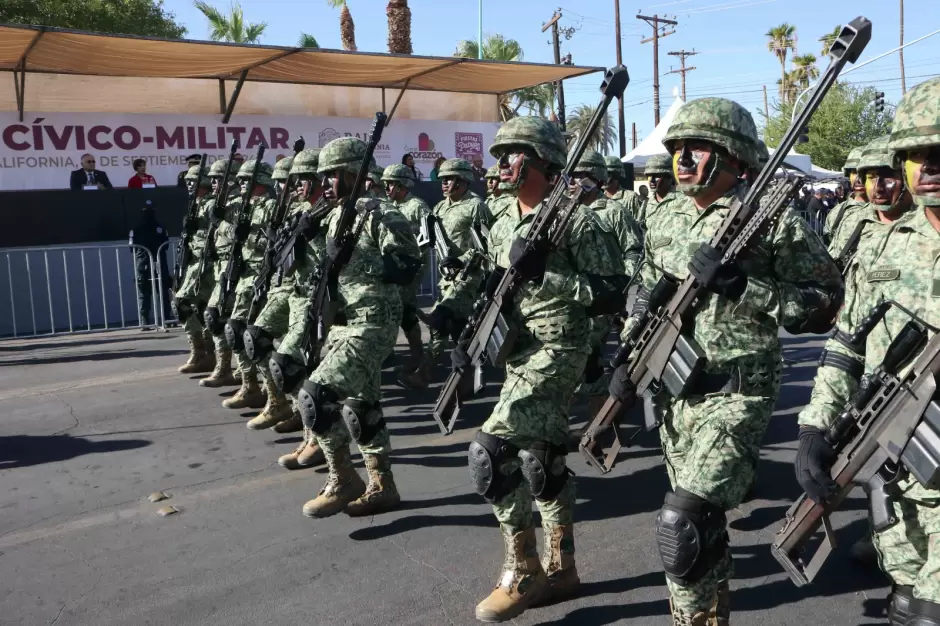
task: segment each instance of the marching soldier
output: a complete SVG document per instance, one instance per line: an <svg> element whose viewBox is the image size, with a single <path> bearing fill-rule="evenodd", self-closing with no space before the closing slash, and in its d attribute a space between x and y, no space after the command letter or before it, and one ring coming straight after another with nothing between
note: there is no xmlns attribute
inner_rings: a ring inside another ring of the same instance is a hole
<svg viewBox="0 0 940 626"><path fill-rule="evenodd" d="M200 188L196 190L196 184L199 179L199 164L188 169L184 177L185 184L190 194L196 193L198 206L195 223L184 225L194 233L190 239L189 267L184 268L185 273L179 290L175 297L178 318L183 325L190 347L190 355L188 361L177 370L181 373L189 374L211 372L215 367L215 354L212 341L212 335L202 322L202 315L214 288L214 276L209 265L204 273L200 274L211 222L212 210L214 202L210 194L212 184L207 171L203 174Z"/></svg>
<svg viewBox="0 0 940 626"><path fill-rule="evenodd" d="M431 210L423 200L411 194L411 190L416 182L412 170L406 166L395 163L384 170L382 177L388 202L404 216L411 225L413 235L417 236L423 219L427 217ZM400 293L402 305L402 318L401 327L408 341L410 361L401 369L406 373L411 373L419 366L424 356L424 349L419 322L417 296L424 277L424 269L427 265L430 251L425 251L422 257L422 266L412 283L401 286Z"/></svg>
<svg viewBox="0 0 940 626"><path fill-rule="evenodd" d="M423 359L414 372L403 377L400 382L409 389L427 389L435 367L450 338L456 339L469 319L483 279L483 267L468 267L475 255L484 252L475 249L470 229L475 229L482 238L492 219L488 208L480 199L469 192L469 183L475 180L471 164L463 159L451 159L444 162L438 171L445 197L432 211L432 215L441 225L447 240L445 244L450 255L437 260L441 275L437 300L429 317L430 339Z"/></svg>
<svg viewBox="0 0 940 626"><path fill-rule="evenodd" d="M708 359L704 369L681 398L656 396L662 419L660 430L671 487L657 519L657 538L669 589L672 618L676 626L728 625L730 617L729 586L732 569L725 512L739 505L751 485L759 457L760 445L779 393L782 357L777 327L782 326L792 333L819 332L832 322L842 300L841 274L806 223L788 210L743 260L723 265L721 255L707 243L726 216L735 196L744 192L742 177L758 161L756 128L750 114L735 102L714 97L690 101L679 109L663 141L672 156L680 193L668 198L647 218L645 247L648 261L642 269L642 285L633 314L645 308L650 292L665 273L680 281L691 273L708 292L687 332ZM629 406L635 401L635 391L624 364L613 372L609 393ZM637 321L631 317L623 329L625 337Z"/></svg>
<svg viewBox="0 0 940 626"><path fill-rule="evenodd" d="M200 386L214 388L236 385L240 383L232 373L232 349L226 341L224 330L224 320L220 319L218 313L219 283L232 249L234 233L234 215L240 204L234 180L230 177L228 183L229 189L222 191L221 186L227 167L237 174L236 164L230 164L227 159L219 159L212 164L209 174L214 196L211 207L212 217L217 223L213 245L214 255L212 259L213 265L211 270L213 290L204 312L204 321L206 329L212 334L216 360L215 367L210 376L200 381ZM219 202L223 195L227 196L225 203Z"/></svg>
<svg viewBox="0 0 940 626"><path fill-rule="evenodd" d="M823 434L857 390L862 373L870 373L883 362L887 349L910 318L895 307L876 325L863 345L852 344L851 336L874 306L891 299L934 326L940 325L940 309L937 305L936 259L940 236L940 79L931 79L910 90L898 105L887 148L895 157L888 168L871 168L866 171L880 172L876 181L865 176L868 198L875 203L887 196L888 176L882 182L881 175L902 173L905 192L911 194L915 206L906 217L871 231L847 269L846 302L838 317L838 333L827 342L810 402L800 414L799 448L795 462L797 478L806 493L816 502L823 502L837 490L829 472L835 453ZM940 491L925 488L912 476L904 474L894 487L893 525L875 534L874 541L880 556L879 562L893 582L888 615L890 626L937 626L940 622L940 590L935 572L940 571L940 557L935 549L940 536ZM860 170L866 163L864 155L859 163Z"/></svg>
<svg viewBox="0 0 940 626"><path fill-rule="evenodd" d="M625 180L625 173L623 162L617 156L609 156L604 158L608 176L605 188L605 194L608 198L616 201L630 212L636 222L642 225L644 221L643 214L643 201L639 194L623 187Z"/></svg>
<svg viewBox="0 0 940 626"><path fill-rule="evenodd" d="M650 186L651 192L644 211L646 217L657 210L659 206L671 195L675 192L675 181L672 166L672 158L667 155L653 155L647 160L644 171Z"/></svg>
<svg viewBox="0 0 940 626"><path fill-rule="evenodd" d="M829 245L834 233L840 226L841 221L858 206L868 203L868 199L865 189L864 180L859 177L857 171L857 164L866 146L859 146L850 151L842 170L844 175L849 179L852 188L850 196L829 211L824 225L823 240Z"/></svg>
<svg viewBox="0 0 940 626"><path fill-rule="evenodd" d="M411 283L421 266L420 253L409 223L398 211L373 199L360 199L357 203L357 222L362 224L361 234L337 278L337 290L348 322L342 329L331 334L331 347L315 370L301 386L298 401L305 427L312 431L326 459L329 475L318 496L304 505L303 514L309 517L328 517L344 511L351 516L371 515L394 508L401 501L391 472L389 435L380 406L382 363L394 348L401 320L400 287ZM366 143L351 137L333 140L322 149L319 157L318 172L340 205L350 194L366 150ZM334 239L340 210L330 214L325 251L334 261L349 253ZM353 467L350 449L350 440L356 442L363 456L369 479L367 487Z"/></svg>
<svg viewBox="0 0 940 626"><path fill-rule="evenodd" d="M500 398L470 448L470 469L476 491L492 504L503 535L506 555L496 589L476 606L476 618L487 623L513 619L536 602L556 600L575 593L580 583L574 560L573 508L575 503L574 486L565 463L568 434L568 404L582 376L590 348L591 316L608 311L591 312L591 303L606 294L622 306L623 277L612 238L597 227L597 219L583 204L576 209L558 250L525 252L524 237L538 208L551 191L550 181L566 164L566 143L557 125L537 117L520 117L509 121L498 131L490 153L500 161L501 177L515 196L512 204L490 231L488 250L494 269L486 285L491 294L510 264L527 281L515 297L510 316L519 334L509 355ZM533 495L541 515L545 546L540 563L532 517ZM463 368L470 363L463 345L452 352L454 367Z"/></svg>
<svg viewBox="0 0 940 626"><path fill-rule="evenodd" d="M487 169L485 176L486 187L487 189L487 204L491 200L499 198L502 194L502 190L500 188L500 178L498 165L494 165Z"/></svg>

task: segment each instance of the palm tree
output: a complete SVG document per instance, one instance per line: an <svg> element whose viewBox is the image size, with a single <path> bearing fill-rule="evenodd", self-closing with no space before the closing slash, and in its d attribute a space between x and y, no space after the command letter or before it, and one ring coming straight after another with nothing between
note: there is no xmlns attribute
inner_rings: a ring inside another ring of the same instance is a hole
<svg viewBox="0 0 940 626"><path fill-rule="evenodd" d="M789 50L795 50L795 41L796 27L787 23L783 23L778 26L771 28L765 35L769 39L768 44L768 48L777 58L781 65L782 78L780 83L781 87L781 98L783 98L787 84L788 78L786 68L786 58Z"/></svg>
<svg viewBox="0 0 940 626"><path fill-rule="evenodd" d="M819 77L819 71L815 64L817 60L815 55L811 54L806 54L798 56L794 56L792 60L793 70L791 74L794 84L798 84L804 89L809 88L810 83Z"/></svg>
<svg viewBox="0 0 940 626"><path fill-rule="evenodd" d="M411 25L411 12L406 0L390 0L386 9L388 24L388 52L398 54L412 54Z"/></svg>
<svg viewBox="0 0 940 626"><path fill-rule="evenodd" d="M822 45L821 56L824 57L828 56L830 48L841 32L842 27L841 25L835 27L831 32L822 36L818 40Z"/></svg>
<svg viewBox="0 0 940 626"><path fill-rule="evenodd" d="M303 48L318 48L320 47L316 38L312 35L305 33L301 33L297 45Z"/></svg>
<svg viewBox="0 0 940 626"><path fill-rule="evenodd" d="M607 111L606 116L607 120L602 122L591 137L587 147L602 153L606 153L614 149L616 136L613 131L615 127L611 114ZM595 113L597 106L583 104L574 108L567 117L567 131L575 137L580 137Z"/></svg>
<svg viewBox="0 0 940 626"><path fill-rule="evenodd" d="M487 35L483 43L483 58L498 61L523 61L523 51L519 43L513 39L508 39L501 35ZM499 106L501 121L505 122L518 114L518 110L525 104L526 98L525 89L515 92L499 95ZM469 40L463 40L458 42L454 56L475 59L479 58L479 46L477 41Z"/></svg>
<svg viewBox="0 0 940 626"><path fill-rule="evenodd" d="M355 39L355 26L350 12L347 5L346 0L327 0L327 2L332 8L342 7L340 18L340 23L341 39L344 50L351 51L357 51Z"/></svg>
<svg viewBox="0 0 940 626"><path fill-rule="evenodd" d="M193 5L209 20L210 30L210 38L214 41L224 41L242 43L257 43L267 26L267 22L255 23L245 23L242 9L238 3L232 3L229 15L225 15L215 7L202 0L196 0Z"/></svg>

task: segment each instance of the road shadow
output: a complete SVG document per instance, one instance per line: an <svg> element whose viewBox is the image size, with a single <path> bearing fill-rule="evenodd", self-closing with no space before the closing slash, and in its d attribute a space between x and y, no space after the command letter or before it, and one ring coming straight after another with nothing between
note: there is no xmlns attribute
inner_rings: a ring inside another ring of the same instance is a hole
<svg viewBox="0 0 940 626"><path fill-rule="evenodd" d="M156 335L152 334L132 337L112 337L110 338L102 337L95 339L78 340L74 341L57 341L41 342L13 346L0 344L0 353L9 352L23 352L35 350L59 349L62 348L67 349L88 346L97 346L120 343L159 340L160 341L172 340L175 336L171 335L163 334Z"/></svg>
<svg viewBox="0 0 940 626"><path fill-rule="evenodd" d="M450 526L459 527L477 526L482 527L497 527L497 522L491 512L478 515L444 515L440 516L428 515L417 515L399 518L382 526L374 525L353 531L348 537L356 541L368 541L390 537L425 528Z"/></svg>
<svg viewBox="0 0 940 626"><path fill-rule="evenodd" d="M0 366L37 365L72 363L87 361L106 361L130 358L145 358L188 354L188 350L179 349L173 350L142 350L129 349L117 351L90 353L6 360L0 360Z"/></svg>
<svg viewBox="0 0 940 626"><path fill-rule="evenodd" d="M578 600L606 595L619 595L639 588L664 585L664 575L659 572L648 572L637 576L596 582L582 583L576 596ZM553 624L608 624L615 623L626 616L630 605L601 605L575 609L560 619L549 621L537 622L537 626ZM565 604L561 602L536 605L531 611L537 611L539 607ZM668 601L664 605L668 614Z"/></svg>
<svg viewBox="0 0 940 626"><path fill-rule="evenodd" d="M153 442L146 440L132 439L101 441L91 441L82 437L75 437L66 435L37 436L19 435L0 437L0 470L34 466L49 463L65 461L79 456L135 449L149 446Z"/></svg>

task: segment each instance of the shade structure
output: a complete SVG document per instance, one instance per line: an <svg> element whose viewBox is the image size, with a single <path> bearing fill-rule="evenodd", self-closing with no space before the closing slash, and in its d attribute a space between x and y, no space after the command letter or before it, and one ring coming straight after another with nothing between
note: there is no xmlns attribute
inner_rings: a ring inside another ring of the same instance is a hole
<svg viewBox="0 0 940 626"><path fill-rule="evenodd" d="M454 57L435 57L351 52L332 50L222 43L188 40L175 40L103 34L37 26L0 25L0 70L97 76L126 77L225 79L239 78L249 81L333 85L492 94L499 94L541 84L580 76L602 70L594 67L489 61Z"/></svg>

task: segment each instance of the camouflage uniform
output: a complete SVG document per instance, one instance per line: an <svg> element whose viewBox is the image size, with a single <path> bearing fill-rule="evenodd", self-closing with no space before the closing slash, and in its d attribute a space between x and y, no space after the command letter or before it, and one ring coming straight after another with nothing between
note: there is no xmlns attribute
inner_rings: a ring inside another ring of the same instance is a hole
<svg viewBox="0 0 940 626"><path fill-rule="evenodd" d="M833 237L834 233L838 230L843 219L849 215L858 205L866 204L866 201L860 200L850 197L835 206L829 212L824 223L823 236L824 241L829 244ZM865 147L861 146L855 148L850 151L842 170L844 175L849 178L853 186L857 172L857 166L860 158ZM830 251L833 249L830 244Z"/></svg>
<svg viewBox="0 0 940 626"><path fill-rule="evenodd" d="M674 174L672 164L672 158L668 155L654 155L648 158L644 168L644 173L648 178L652 176L662 176L667 175L674 178ZM659 205L674 195L676 191L670 191L664 199L660 200L657 197L655 188L651 186L649 198L644 208L644 219L648 219L651 214L658 210Z"/></svg>
<svg viewBox="0 0 940 626"><path fill-rule="evenodd" d="M178 317L181 321L191 349L189 361L178 369L180 373L196 373L211 372L215 366L214 350L210 349L212 345L212 335L202 322L202 315L214 287L214 277L208 264L205 272L200 273L208 232L211 226L213 201L210 193L197 199L197 208L194 225L187 225L193 231L189 243L189 265L185 268L182 283L175 297ZM188 185L194 185L199 178L199 165L191 167L185 177ZM202 188L207 189L212 186L206 169L202 177ZM190 193L199 193L194 188Z"/></svg>
<svg viewBox="0 0 940 626"><path fill-rule="evenodd" d="M212 219L216 221L215 238L213 244L212 268L206 272L212 275L211 283L213 290L210 296L204 313L205 327L211 332L215 349L216 365L210 376L200 381L200 386L215 388L239 384L232 374L232 350L225 338L224 327L224 320L218 316L219 283L231 252L234 234L232 221L241 202L234 178L237 173L237 164L221 159L214 162L210 168L210 178L217 180L219 185L225 174L226 168L230 168L227 196L224 206L218 203L218 193L211 203Z"/></svg>
<svg viewBox="0 0 940 626"><path fill-rule="evenodd" d="M672 489L657 520L657 536L666 542L659 547L666 571L674 624L683 626L726 625L729 618L728 586L733 570L727 534L725 512L738 506L751 486L758 462L760 445L779 393L782 361L778 326L800 333L806 320L818 315L831 320L841 294L841 277L818 238L796 214L786 210L772 228L737 264L746 276L746 286L736 301L717 292L707 291L689 332L707 357L705 369L686 396L671 399L665 391L656 397L663 418L660 434ZM645 246L647 261L641 274L643 287L637 301L642 303L665 272L682 281L689 273L690 259L711 238L726 216L735 195L745 192L740 184L702 211L689 198L712 183L679 185L680 193L668 198L647 218ZM702 140L721 147L748 167L757 163L756 129L750 114L736 103L714 97L687 102L677 113L663 141L671 153L677 140ZM693 569L679 573L672 562L669 535L677 518L697 527L701 543ZM711 158L710 182L719 170L739 174L717 151ZM623 328L625 339L636 320L632 317ZM821 301L830 306L820 313Z"/></svg>
<svg viewBox="0 0 940 626"><path fill-rule="evenodd" d="M547 255L544 278L527 281L515 295L509 321L520 331L506 361L506 378L497 403L470 448L470 462L476 488L492 505L506 544L506 558L497 588L476 607L477 618L487 622L512 619L545 594L556 598L574 592L580 583L574 561L573 508L575 502L574 481L569 479L564 460L569 432L567 406L582 376L590 348L591 316L587 311L596 284L616 284L621 261L612 238L598 227L597 218L583 204L575 210L559 248ZM490 153L498 158L508 151L526 148L557 171L566 163L566 143L556 125L539 118L522 117L508 121L498 132ZM513 241L527 233L537 210L523 215L517 199L490 229L488 253L497 273L509 266ZM538 456L545 470L546 487L535 490L523 476L522 459ZM533 492L541 515L545 544L542 562L538 561L532 517Z"/></svg>
<svg viewBox="0 0 940 626"><path fill-rule="evenodd" d="M416 370L401 381L407 388L418 389L427 388L433 371L450 338L456 339L472 313L473 306L478 296L484 273L481 266L472 271L465 272L461 269L448 278L441 271L438 286L438 296L429 318L430 336L424 359ZM433 208L432 214L440 223L449 241L449 249L459 268L465 267L480 251L476 252L470 230L474 229L483 234L493 221L486 204L468 191L458 200L446 198ZM470 163L462 159L451 159L444 162L439 169L439 178L454 177L470 183L475 179ZM446 259L437 259L438 268Z"/></svg>
<svg viewBox="0 0 940 626"><path fill-rule="evenodd" d="M402 306L402 320L401 325L409 344L411 362L402 369L411 372L419 365L423 357L423 346L419 322L417 297L425 275L424 268L428 267L429 251L425 250L422 255L422 267L411 284L401 286L400 291ZM399 203L390 198L386 201L400 212L411 224L413 235L418 236L422 222L431 212L425 201L409 193ZM412 189L416 181L412 169L398 163L386 168L382 176L383 182L401 185L406 189Z"/></svg>
<svg viewBox="0 0 940 626"><path fill-rule="evenodd" d="M348 260L339 271L336 285L347 321L345 327L334 327L330 333L331 347L297 395L305 427L314 433L327 461L329 476L319 495L303 507L304 516L325 517L344 511L351 515L367 515L394 507L400 500L392 475L389 456L390 443L380 404L382 363L394 348L401 319L400 285L410 283L420 268L420 253L408 220L391 206L372 199L358 199L355 230L364 219L362 232ZM355 137L332 140L321 152L318 167L319 175L341 176L358 171L366 149L365 143ZM369 476L368 488L353 467L349 449L351 440L355 440L363 456ZM327 251L336 231L340 210L330 215L327 231Z"/></svg>
<svg viewBox="0 0 940 626"><path fill-rule="evenodd" d="M907 151L940 146L940 79L932 79L917 86L906 94L896 110L888 147L896 156L895 166L904 171L906 188L911 191L916 205L905 218L875 232L862 243L847 272L845 305L839 315L838 328L852 334L874 306L885 300L894 300L934 326L940 325L940 309L937 305L936 261L940 235L927 218L927 211L936 212L940 197L914 194L915 187ZM874 536L881 566L894 582L889 621L892 626L936 624L940 610L940 554L936 550L940 537L940 491L925 488L911 475L897 484L893 512L899 522ZM860 354L834 338L827 341L826 350L856 362L860 370L852 373L826 363L819 368L810 404L800 413L801 443L805 430L826 429L858 389L862 364L866 373L870 373L882 363L887 349L909 319L903 312L892 308L883 321L874 328Z"/></svg>
<svg viewBox="0 0 940 626"><path fill-rule="evenodd" d="M642 226L645 222L644 207L644 203L642 197L633 191L621 187L615 194L606 194L608 198L614 200L629 211L636 222ZM604 157L608 179L616 179L622 186L625 178L625 173L622 160L615 156Z"/></svg>

